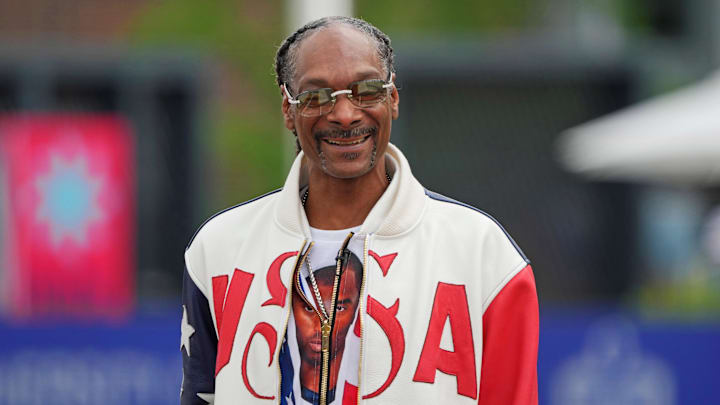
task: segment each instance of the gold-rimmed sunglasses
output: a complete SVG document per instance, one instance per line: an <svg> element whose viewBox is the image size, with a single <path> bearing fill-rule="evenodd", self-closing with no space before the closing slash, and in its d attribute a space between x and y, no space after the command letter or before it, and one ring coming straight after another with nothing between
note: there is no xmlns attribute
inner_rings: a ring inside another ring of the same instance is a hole
<svg viewBox="0 0 720 405"><path fill-rule="evenodd" d="M336 91L330 88L323 88L310 90L302 92L295 97L290 95L287 84L283 84L284 90L288 98L289 103L296 106L301 116L308 117L313 117L323 115L332 111L336 102L337 95L346 94L350 102L357 107L362 108L366 108L385 101L389 93L389 89L395 84L388 77L388 80L374 79L362 80L351 83L347 89Z"/></svg>

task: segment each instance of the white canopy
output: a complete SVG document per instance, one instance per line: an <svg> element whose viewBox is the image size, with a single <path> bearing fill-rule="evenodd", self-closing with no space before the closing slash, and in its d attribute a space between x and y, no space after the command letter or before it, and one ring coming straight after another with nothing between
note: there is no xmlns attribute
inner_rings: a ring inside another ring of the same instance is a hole
<svg viewBox="0 0 720 405"><path fill-rule="evenodd" d="M669 94L633 106L566 131L558 141L559 160L568 170L594 179L681 183L697 185L720 185L720 71L701 82Z"/></svg>

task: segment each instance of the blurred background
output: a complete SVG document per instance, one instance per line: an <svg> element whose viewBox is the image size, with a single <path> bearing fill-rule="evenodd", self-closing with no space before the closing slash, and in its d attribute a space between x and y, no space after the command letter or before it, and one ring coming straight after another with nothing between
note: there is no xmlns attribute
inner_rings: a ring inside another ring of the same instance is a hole
<svg viewBox="0 0 720 405"><path fill-rule="evenodd" d="M0 404L177 404L180 382L180 294L184 247L203 220L219 210L281 186L295 148L281 121L279 92L274 82L273 55L285 36L310 19L337 13L365 18L390 35L395 51L402 112L391 138L405 153L424 186L484 209L500 220L533 262L541 307L539 382L541 404L720 404L720 228L720 74L720 0L596 0L414 1L383 0L193 1L9 0L0 3Z"/></svg>

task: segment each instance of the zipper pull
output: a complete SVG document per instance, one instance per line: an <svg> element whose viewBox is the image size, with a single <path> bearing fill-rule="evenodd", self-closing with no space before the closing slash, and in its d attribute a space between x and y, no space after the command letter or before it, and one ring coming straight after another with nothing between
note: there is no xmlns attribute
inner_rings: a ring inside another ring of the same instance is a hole
<svg viewBox="0 0 720 405"><path fill-rule="evenodd" d="M344 267L346 263L348 263L351 252L349 249L341 249L336 257L336 263L340 264L340 268Z"/></svg>
<svg viewBox="0 0 720 405"><path fill-rule="evenodd" d="M354 236L354 232L350 232L344 241L335 259L337 263L339 261L341 266L348 262L351 252L348 248L349 240Z"/></svg>
<svg viewBox="0 0 720 405"><path fill-rule="evenodd" d="M322 352L329 352L330 341L331 327L329 319L325 319L322 321L321 332L322 336L321 343L321 348Z"/></svg>

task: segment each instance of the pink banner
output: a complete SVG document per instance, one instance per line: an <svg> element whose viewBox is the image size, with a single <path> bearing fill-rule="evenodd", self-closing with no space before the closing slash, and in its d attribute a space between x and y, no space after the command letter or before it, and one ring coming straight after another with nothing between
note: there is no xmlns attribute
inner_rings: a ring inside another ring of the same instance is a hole
<svg viewBox="0 0 720 405"><path fill-rule="evenodd" d="M0 287L6 315L22 318L45 316L102 317L121 318L132 310L134 294L135 242L135 177L134 145L129 126L120 118L108 115L73 115L32 114L0 117L0 209L2 233Z"/></svg>

